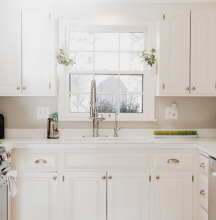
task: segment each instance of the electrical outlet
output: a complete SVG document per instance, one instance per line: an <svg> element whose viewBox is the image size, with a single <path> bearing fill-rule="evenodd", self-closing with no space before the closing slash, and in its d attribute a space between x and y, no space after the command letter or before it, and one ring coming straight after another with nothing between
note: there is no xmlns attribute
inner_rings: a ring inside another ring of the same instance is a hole
<svg viewBox="0 0 216 220"><path fill-rule="evenodd" d="M173 110L172 107L166 107L166 110L165 119L178 119L178 107L177 110Z"/></svg>
<svg viewBox="0 0 216 220"><path fill-rule="evenodd" d="M37 107L37 118L40 119L47 119L49 116L49 107Z"/></svg>

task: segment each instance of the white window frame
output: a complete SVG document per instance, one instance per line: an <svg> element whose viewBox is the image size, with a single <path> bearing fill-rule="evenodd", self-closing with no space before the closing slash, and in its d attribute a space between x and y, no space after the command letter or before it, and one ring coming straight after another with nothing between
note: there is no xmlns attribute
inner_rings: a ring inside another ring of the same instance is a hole
<svg viewBox="0 0 216 220"><path fill-rule="evenodd" d="M88 25L86 26L75 24L74 23L73 19L59 19L59 46L64 45L68 42L69 31L80 32L118 32L119 29L124 32L139 32L143 31L145 36L144 46L146 50L153 47L155 48L156 26L154 20L142 20L142 25L140 24L140 20L132 22L133 25L127 26L128 25L102 26ZM119 121L156 121L155 116L155 106L154 83L154 77L148 75L148 67L144 62L144 71L94 71L94 73L107 74L143 74L144 77L143 80L144 85L143 86L144 91L143 100L143 113L121 113L117 116ZM69 113L69 73L80 74L88 74L93 71L89 71L66 70L64 76L59 77L58 90L58 105L59 121L90 121L89 117L89 113ZM114 113L104 113L103 115L105 116L107 121L114 121Z"/></svg>

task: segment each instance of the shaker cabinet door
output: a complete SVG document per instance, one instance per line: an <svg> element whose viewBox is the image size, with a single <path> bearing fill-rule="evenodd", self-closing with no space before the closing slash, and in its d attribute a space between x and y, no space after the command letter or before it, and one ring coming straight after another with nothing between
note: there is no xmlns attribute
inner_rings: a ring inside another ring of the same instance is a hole
<svg viewBox="0 0 216 220"><path fill-rule="evenodd" d="M49 47L50 49L49 40L49 12L45 10L23 10L22 13L22 63L23 67L22 78L23 76L22 83L22 90L24 94L49 94Z"/></svg>
<svg viewBox="0 0 216 220"><path fill-rule="evenodd" d="M11 93L17 94L21 93L21 10L0 10L0 94L13 94Z"/></svg>
<svg viewBox="0 0 216 220"><path fill-rule="evenodd" d="M202 94L209 93L215 93L216 75L216 33L216 10L192 10L191 13L191 93L198 93Z"/></svg>
<svg viewBox="0 0 216 220"><path fill-rule="evenodd" d="M190 10L167 10L165 13L165 20L161 22L161 62L160 62L162 73L162 77L160 81L160 86L162 93L167 94L189 94L189 79L190 57Z"/></svg>

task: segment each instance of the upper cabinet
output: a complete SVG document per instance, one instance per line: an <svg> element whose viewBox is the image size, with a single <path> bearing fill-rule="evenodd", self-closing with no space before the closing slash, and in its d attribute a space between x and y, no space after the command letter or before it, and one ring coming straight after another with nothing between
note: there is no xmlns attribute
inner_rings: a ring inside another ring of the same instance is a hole
<svg viewBox="0 0 216 220"><path fill-rule="evenodd" d="M167 10L164 15L164 19L161 23L160 33L161 31L160 45L159 88L159 95L178 96L199 96L216 95L215 85L216 83L216 62L215 64L216 56L216 25L215 27L216 19L216 10Z"/></svg>
<svg viewBox="0 0 216 220"><path fill-rule="evenodd" d="M12 93L17 94L21 93L21 10L0 10L0 94Z"/></svg>
<svg viewBox="0 0 216 220"><path fill-rule="evenodd" d="M47 10L5 10L0 12L0 95L49 95L50 91L50 53L49 55L50 45L49 14Z"/></svg>

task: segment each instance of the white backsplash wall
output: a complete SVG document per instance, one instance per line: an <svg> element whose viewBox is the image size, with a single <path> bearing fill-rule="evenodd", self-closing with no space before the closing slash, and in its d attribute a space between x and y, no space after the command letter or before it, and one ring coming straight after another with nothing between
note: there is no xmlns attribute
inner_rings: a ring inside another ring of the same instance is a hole
<svg viewBox="0 0 216 220"><path fill-rule="evenodd" d="M160 129L158 128L166 129L173 128L177 129L202 128L216 128L216 98L206 97L203 98L199 97L156 97L156 118L159 120L156 122L118 122L118 126L121 126L125 129ZM46 119L37 119L37 107L49 107L50 114L57 111L57 97L0 97L0 114L3 114L5 117L5 128L10 129L46 129ZM59 122L59 129L88 129L92 128L92 122ZM165 119L165 107L171 107L172 102L176 102L179 108L179 120L169 120ZM114 126L114 122L108 122L99 122L99 129L109 129Z"/></svg>

